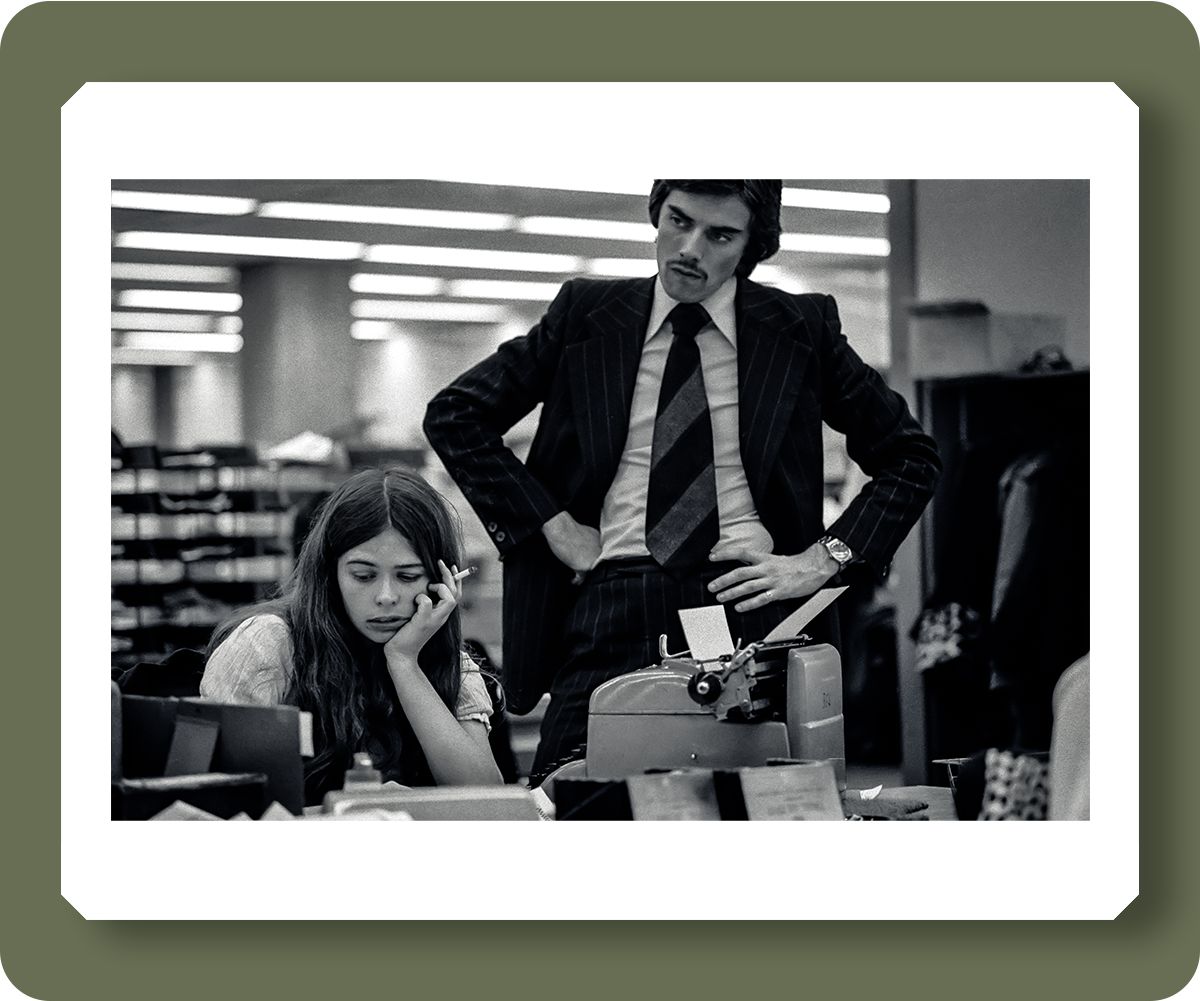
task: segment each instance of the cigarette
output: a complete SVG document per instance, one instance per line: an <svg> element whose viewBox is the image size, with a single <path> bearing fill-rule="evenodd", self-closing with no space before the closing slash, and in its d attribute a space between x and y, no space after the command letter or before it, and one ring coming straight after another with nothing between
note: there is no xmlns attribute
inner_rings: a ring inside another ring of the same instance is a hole
<svg viewBox="0 0 1200 1001"><path fill-rule="evenodd" d="M477 573L479 568L476 566L472 566L464 569L453 575L453 580L457 581L474 574Z"/></svg>

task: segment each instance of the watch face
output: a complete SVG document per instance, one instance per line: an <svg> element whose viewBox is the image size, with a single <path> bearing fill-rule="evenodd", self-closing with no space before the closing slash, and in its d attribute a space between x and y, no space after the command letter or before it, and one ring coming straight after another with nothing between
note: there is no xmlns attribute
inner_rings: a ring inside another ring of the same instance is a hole
<svg viewBox="0 0 1200 1001"><path fill-rule="evenodd" d="M849 547L843 541L833 538L826 538L823 542L830 554L840 565L844 565L850 561L852 557L852 553Z"/></svg>

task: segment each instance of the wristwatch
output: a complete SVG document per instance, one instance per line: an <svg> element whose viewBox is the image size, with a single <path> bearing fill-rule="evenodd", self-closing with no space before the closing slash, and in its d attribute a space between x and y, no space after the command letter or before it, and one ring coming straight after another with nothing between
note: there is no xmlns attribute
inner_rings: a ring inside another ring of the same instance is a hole
<svg viewBox="0 0 1200 1001"><path fill-rule="evenodd" d="M831 535L827 535L818 540L819 544L823 545L834 560L838 563L839 571L855 559L854 553L846 543Z"/></svg>

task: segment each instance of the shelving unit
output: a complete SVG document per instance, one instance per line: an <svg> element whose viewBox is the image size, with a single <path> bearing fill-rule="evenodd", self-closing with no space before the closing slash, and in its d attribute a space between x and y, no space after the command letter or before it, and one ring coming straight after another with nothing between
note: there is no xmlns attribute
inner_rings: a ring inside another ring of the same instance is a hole
<svg viewBox="0 0 1200 1001"><path fill-rule="evenodd" d="M112 666L121 667L162 658L177 648L204 646L213 627L238 606L268 597L287 576L292 567L292 527L296 508L309 496L332 489L338 478L331 470L309 467L271 468L255 464L245 449L204 450L170 454L151 449L133 449L131 458L140 465L113 469L111 487Z"/></svg>
<svg viewBox="0 0 1200 1001"><path fill-rule="evenodd" d="M203 649L213 629L235 609L273 595L292 570L295 514L316 496L333 490L352 470L400 465L419 470L425 465L421 450L385 448L349 448L341 466L277 466L260 463L251 448L224 446L170 452L146 445L126 449L124 459L115 458L111 478L111 533L112 667L126 667L142 661L158 661L179 648ZM499 613L485 601L482 618L469 600L463 603L465 626L486 643L494 642L491 620Z"/></svg>

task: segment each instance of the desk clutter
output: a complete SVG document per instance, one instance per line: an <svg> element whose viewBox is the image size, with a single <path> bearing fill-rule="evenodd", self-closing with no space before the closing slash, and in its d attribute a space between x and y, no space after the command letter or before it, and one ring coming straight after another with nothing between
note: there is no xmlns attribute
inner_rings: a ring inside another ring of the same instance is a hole
<svg viewBox="0 0 1200 1001"><path fill-rule="evenodd" d="M552 812L545 796L522 786L409 788L383 781L366 754L357 755L341 790L327 794L321 806L304 807L303 757L312 755L311 719L295 707L226 705L199 698L160 697L125 694L112 683L112 820L273 820L296 819L541 820L547 815L539 801Z"/></svg>
<svg viewBox="0 0 1200 1001"><path fill-rule="evenodd" d="M555 786L556 820L844 820L834 769L829 762L788 762L773 766L718 770L689 769L630 776L620 780L560 779Z"/></svg>
<svg viewBox="0 0 1200 1001"><path fill-rule="evenodd" d="M112 819L137 820L329 821L492 820L801 820L806 821L955 819L950 790L933 787L893 790L840 790L833 762L780 760L767 765L725 769L680 768L610 779L559 777L548 792L519 785L411 788L384 781L367 754L357 754L340 790L327 793L320 806L304 807L300 764L305 736L299 713L292 707L226 706L201 700L120 695L114 689L115 723L130 738L114 749Z"/></svg>
<svg viewBox="0 0 1200 1001"><path fill-rule="evenodd" d="M304 807L303 752L311 753L311 724L296 707L227 705L196 698L161 697L124 694L112 683L112 820L147 820L178 801L225 819L244 812L256 820L271 803L298 815Z"/></svg>
<svg viewBox="0 0 1200 1001"><path fill-rule="evenodd" d="M305 808L298 817L276 802L260 812L244 807L230 814L239 801L233 796L214 795L207 800L214 810L206 809L201 783L145 820L370 821L459 820L569 821L594 820L681 821L718 820L860 821L957 820L948 788L918 787L879 790L869 799L863 791L851 790L838 794L829 763L810 762L728 771L683 770L612 780L561 780L557 806L542 793L519 786L432 788L413 789L392 784L328 794L322 806ZM225 787L225 780L239 777L212 775L212 786Z"/></svg>
<svg viewBox="0 0 1200 1001"><path fill-rule="evenodd" d="M712 770L684 769L633 776L618 780L560 779L555 786L556 819L560 821L593 820L731 820L772 821L957 820L950 790L933 787L839 791L835 769L829 761L782 761L762 766Z"/></svg>
<svg viewBox="0 0 1200 1001"><path fill-rule="evenodd" d="M357 820L801 820L806 821L955 819L950 791L933 788L863 792L846 789L840 661L835 648L799 637L773 638L736 650L727 629L712 629L702 610L684 623L692 649L708 655L668 654L663 645L661 663L601 684L591 698L586 756L557 769L535 790L522 785L412 788L384 781L367 754L357 754L341 789L327 793L319 806L304 806L303 757L313 755L311 718L293 706L224 705L199 698L133 694L140 684L133 671L113 685L112 819ZM184 661L166 672L187 691L197 665Z"/></svg>

